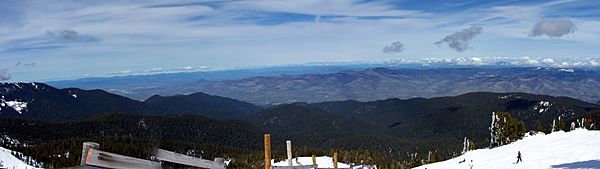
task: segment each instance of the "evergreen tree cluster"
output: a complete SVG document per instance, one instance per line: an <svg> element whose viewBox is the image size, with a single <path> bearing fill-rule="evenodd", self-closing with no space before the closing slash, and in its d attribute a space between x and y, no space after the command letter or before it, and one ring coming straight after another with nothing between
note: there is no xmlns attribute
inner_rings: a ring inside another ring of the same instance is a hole
<svg viewBox="0 0 600 169"><path fill-rule="evenodd" d="M515 141L521 138L525 135L525 125L523 121L519 121L512 117L511 113L503 112L493 113L492 118L493 118L491 128L490 126L492 140L490 146L492 147L504 145Z"/></svg>

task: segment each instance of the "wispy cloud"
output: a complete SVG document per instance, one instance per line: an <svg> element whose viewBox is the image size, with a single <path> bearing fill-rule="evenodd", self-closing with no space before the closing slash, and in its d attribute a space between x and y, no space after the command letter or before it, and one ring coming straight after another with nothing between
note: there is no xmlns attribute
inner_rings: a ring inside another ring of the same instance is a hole
<svg viewBox="0 0 600 169"><path fill-rule="evenodd" d="M34 66L37 64L34 62L26 63L18 62L14 65L18 67L19 66Z"/></svg>
<svg viewBox="0 0 600 169"><path fill-rule="evenodd" d="M185 67L167 68L167 69L159 67L155 68L151 68L142 70L125 70L114 72L109 73L106 75L128 75L147 74L165 73L174 72L186 72L204 69L206 69L208 68L204 66L197 68L195 68L191 66L183 66Z"/></svg>
<svg viewBox="0 0 600 169"><path fill-rule="evenodd" d="M452 34L445 37L439 41L435 42L436 45L440 45L444 43L447 43L450 48L455 50L459 52L462 52L471 48L472 48L470 45L470 41L476 37L483 32L483 27L479 26L471 26L471 27Z"/></svg>
<svg viewBox="0 0 600 169"><path fill-rule="evenodd" d="M534 26L531 30L529 36L532 37L546 36L551 37L558 38L556 37L561 37L568 34L574 33L576 30L575 24L572 21L568 20L543 20L534 25Z"/></svg>
<svg viewBox="0 0 600 169"><path fill-rule="evenodd" d="M71 45L75 45L85 43L97 42L99 38L86 34L82 34L78 32L71 30L63 30L61 31L48 31L43 35L37 35L24 38L16 39L7 42L7 47L0 51L5 52L23 52L45 50L57 49L67 47Z"/></svg>
<svg viewBox="0 0 600 169"><path fill-rule="evenodd" d="M62 30L64 31L56 32L48 31L45 36L49 39L55 41L59 42L76 43L80 42L87 43L97 41L99 40L97 38L87 34L81 34L78 32L71 30Z"/></svg>

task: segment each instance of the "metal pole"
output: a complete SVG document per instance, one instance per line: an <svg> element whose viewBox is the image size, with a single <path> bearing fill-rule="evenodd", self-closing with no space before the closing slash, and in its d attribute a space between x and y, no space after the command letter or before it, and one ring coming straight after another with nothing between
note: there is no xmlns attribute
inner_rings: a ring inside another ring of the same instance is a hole
<svg viewBox="0 0 600 169"><path fill-rule="evenodd" d="M270 134L266 134L264 135L265 157L265 169L271 169L271 151L270 138Z"/></svg>

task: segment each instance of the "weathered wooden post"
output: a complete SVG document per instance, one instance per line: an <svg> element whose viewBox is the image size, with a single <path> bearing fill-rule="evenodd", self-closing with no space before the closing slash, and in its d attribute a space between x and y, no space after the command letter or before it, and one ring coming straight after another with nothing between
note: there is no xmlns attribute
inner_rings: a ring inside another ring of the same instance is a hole
<svg viewBox="0 0 600 169"><path fill-rule="evenodd" d="M83 145L82 151L81 160L80 164L81 166L86 165L86 161L88 154L88 152L90 148L95 149L99 149L99 145L100 146L98 143L90 142L84 142Z"/></svg>
<svg viewBox="0 0 600 169"><path fill-rule="evenodd" d="M288 166L291 168L293 168L292 157L292 147L291 140L287 140L286 142L287 148L287 156Z"/></svg>
<svg viewBox="0 0 600 169"><path fill-rule="evenodd" d="M266 134L264 135L265 157L265 169L271 169L271 151L270 138L270 134Z"/></svg>
<svg viewBox="0 0 600 169"><path fill-rule="evenodd" d="M338 153L336 152L334 152L333 161L334 159L334 169L337 169L338 167Z"/></svg>
<svg viewBox="0 0 600 169"><path fill-rule="evenodd" d="M312 157L312 163L314 167L314 169L317 169L318 165L317 167L316 157L317 156L313 154Z"/></svg>

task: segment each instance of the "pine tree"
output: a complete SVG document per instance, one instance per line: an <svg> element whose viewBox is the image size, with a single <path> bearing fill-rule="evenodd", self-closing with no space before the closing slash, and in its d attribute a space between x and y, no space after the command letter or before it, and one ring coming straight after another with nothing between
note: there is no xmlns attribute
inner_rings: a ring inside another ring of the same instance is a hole
<svg viewBox="0 0 600 169"><path fill-rule="evenodd" d="M476 144L471 140L469 140L469 150L475 150L476 148Z"/></svg>
<svg viewBox="0 0 600 169"><path fill-rule="evenodd" d="M564 120L561 115L560 117L559 115L558 120L558 122L553 126L553 130L555 131L559 131L564 130L565 124Z"/></svg>
<svg viewBox="0 0 600 169"><path fill-rule="evenodd" d="M535 124L535 131L537 132L541 132L546 133L546 131L542 124L538 119Z"/></svg>

